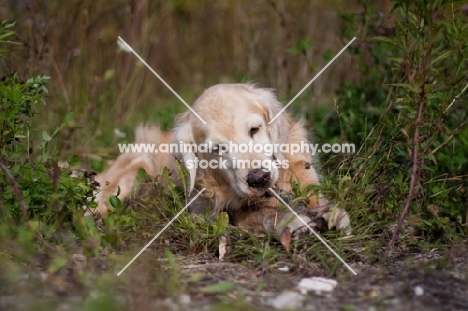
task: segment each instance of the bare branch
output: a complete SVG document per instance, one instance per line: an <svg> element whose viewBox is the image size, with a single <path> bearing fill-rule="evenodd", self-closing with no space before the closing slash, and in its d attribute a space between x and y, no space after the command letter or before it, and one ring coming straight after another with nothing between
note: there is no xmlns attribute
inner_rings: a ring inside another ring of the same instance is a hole
<svg viewBox="0 0 468 311"><path fill-rule="evenodd" d="M455 128L451 134L443 143L438 146L433 150L432 150L431 154L433 155L441 148L448 144L458 132L462 127L468 123L468 120L466 120L463 122Z"/></svg>
<svg viewBox="0 0 468 311"><path fill-rule="evenodd" d="M6 165L4 159L0 159L0 168L3 172L11 184L13 188L13 194L17 197L21 211L24 225L25 224L27 224L28 217L27 214L27 210L28 208L24 200L23 194L22 193L18 185L18 184Z"/></svg>
<svg viewBox="0 0 468 311"><path fill-rule="evenodd" d="M387 258L401 229L404 220L408 214L420 176L419 149L419 128L422 120L423 108L423 102L422 99L419 103L418 111L415 122L415 130L413 140L412 168L412 172L411 176L409 192L407 198L404 209L397 224L396 228L395 228L391 239L388 244L384 254L384 258Z"/></svg>
<svg viewBox="0 0 468 311"><path fill-rule="evenodd" d="M458 100L468 88L468 83L459 94L455 96L450 105L444 110L444 114L446 114L448 110L452 107L456 100Z"/></svg>

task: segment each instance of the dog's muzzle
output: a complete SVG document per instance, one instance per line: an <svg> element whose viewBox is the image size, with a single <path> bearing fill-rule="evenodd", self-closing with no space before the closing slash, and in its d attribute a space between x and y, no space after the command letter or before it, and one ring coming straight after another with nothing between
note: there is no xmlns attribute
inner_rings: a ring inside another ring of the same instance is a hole
<svg viewBox="0 0 468 311"><path fill-rule="evenodd" d="M270 184L271 180L271 175L270 171L266 171L262 169L254 169L248 172L247 176L246 181L249 187L258 189L265 188Z"/></svg>

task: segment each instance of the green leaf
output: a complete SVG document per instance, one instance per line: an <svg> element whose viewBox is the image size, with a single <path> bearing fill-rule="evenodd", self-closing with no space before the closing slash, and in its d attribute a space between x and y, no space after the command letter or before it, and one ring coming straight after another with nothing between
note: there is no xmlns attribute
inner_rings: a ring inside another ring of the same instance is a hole
<svg viewBox="0 0 468 311"><path fill-rule="evenodd" d="M168 249L166 247L165 251L165 255L168 261L169 265L173 268L177 267L176 266L176 263L174 254Z"/></svg>
<svg viewBox="0 0 468 311"><path fill-rule="evenodd" d="M196 272L191 274L189 279L188 282L191 283L195 283L201 280L203 276L203 274L199 272Z"/></svg>
<svg viewBox="0 0 468 311"><path fill-rule="evenodd" d="M37 220L29 220L28 223L28 225L31 231L34 232L38 231L41 225L41 222Z"/></svg>
<svg viewBox="0 0 468 311"><path fill-rule="evenodd" d="M396 44L391 38L383 36L376 36L369 39L372 41L374 41L388 43L396 46Z"/></svg>
<svg viewBox="0 0 468 311"><path fill-rule="evenodd" d="M69 159L68 163L69 161L69 166L72 167L78 164L80 159L78 155L74 155Z"/></svg>
<svg viewBox="0 0 468 311"><path fill-rule="evenodd" d="M215 284L206 286L199 289L199 292L204 293L214 294L218 293L222 293L230 291L234 288L234 284L230 282L222 282Z"/></svg>
<svg viewBox="0 0 468 311"><path fill-rule="evenodd" d="M225 212L223 212L219 214L215 221L213 228L213 233L216 235L220 234L225 232L229 224L229 218L227 213Z"/></svg>
<svg viewBox="0 0 468 311"><path fill-rule="evenodd" d="M73 113L74 112L71 111L67 112L67 113L65 117L65 123L67 123L67 124L71 122L73 119Z"/></svg>
<svg viewBox="0 0 468 311"><path fill-rule="evenodd" d="M109 197L109 202L114 209L119 210L122 208L122 203L121 201L117 196L113 195Z"/></svg>
<svg viewBox="0 0 468 311"><path fill-rule="evenodd" d="M57 258L56 256L50 265L49 264L48 271L50 273L55 273L67 264L67 260L63 257L59 256Z"/></svg>
<svg viewBox="0 0 468 311"><path fill-rule="evenodd" d="M51 141L51 137L50 136L47 132L43 131L42 134L43 139L47 142Z"/></svg>
<svg viewBox="0 0 468 311"><path fill-rule="evenodd" d="M134 186L137 186L144 182L148 180L148 175L146 171L142 168L139 168L137 172L137 175L134 182ZM119 190L117 195L119 195L120 191L120 188Z"/></svg>
<svg viewBox="0 0 468 311"><path fill-rule="evenodd" d="M430 64L430 66L431 66L442 60L447 58L454 53L453 52L452 50L448 50L446 51L433 60Z"/></svg>
<svg viewBox="0 0 468 311"><path fill-rule="evenodd" d="M328 63L332 58L332 54L330 49L327 49L322 56L324 60L324 61Z"/></svg>
<svg viewBox="0 0 468 311"><path fill-rule="evenodd" d="M21 227L20 228L18 231L18 241L23 245L27 245L33 241L34 237L34 235L32 231L27 228Z"/></svg>
<svg viewBox="0 0 468 311"><path fill-rule="evenodd" d="M103 78L104 81L108 81L112 79L115 75L115 71L113 69L109 69L105 71Z"/></svg>
<svg viewBox="0 0 468 311"><path fill-rule="evenodd" d="M412 92L416 94L419 94L419 90L414 86L410 84L406 83L396 83L392 84L385 84L387 85L399 87L403 88Z"/></svg>

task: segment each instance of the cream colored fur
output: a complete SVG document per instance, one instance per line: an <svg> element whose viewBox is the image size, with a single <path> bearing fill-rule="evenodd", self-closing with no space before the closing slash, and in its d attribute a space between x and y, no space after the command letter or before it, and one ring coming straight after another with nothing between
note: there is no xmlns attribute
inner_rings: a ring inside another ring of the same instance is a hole
<svg viewBox="0 0 468 311"><path fill-rule="evenodd" d="M178 158L185 164L197 158L209 160L221 158L231 165L228 169L189 169L189 195L193 196L205 187L204 192L189 210L196 212L209 212L214 216L221 211L228 211L232 221L240 226L258 231L277 230L278 212L272 212L278 205L277 198L265 196L271 186L289 191L291 182L299 182L304 187L313 184L319 184L319 177L314 167L311 155L306 152L291 154L278 152L270 156L260 153L227 152L223 153L199 153L190 152L174 154L161 153L149 154L121 154L107 171L97 176L96 180L102 184L102 190L98 195L98 211L102 214L106 214L108 209L107 197L117 192L117 185L121 187L120 198L129 195L139 168L143 168L149 175L158 175L164 167L174 168L174 159ZM156 127L137 127L136 132L136 143L170 143L221 144L231 142L239 144L250 142L264 144L300 144L308 141L306 130L301 122L296 122L285 110L273 123L267 124L283 109L272 91L249 84L220 84L207 89L196 101L192 107L196 113L202 117L207 124L203 124L192 112L188 111L178 116L173 132L165 133ZM247 181L251 170L247 168L232 168L234 160L276 160L287 161L289 168L272 168L267 183L261 187L251 187ZM338 208L331 214L335 216L330 222L328 218L333 208L321 194L310 193L308 208L320 208L329 224L338 228L348 228L350 219L344 210ZM252 135L254 128L259 129ZM301 225L296 222L296 227Z"/></svg>

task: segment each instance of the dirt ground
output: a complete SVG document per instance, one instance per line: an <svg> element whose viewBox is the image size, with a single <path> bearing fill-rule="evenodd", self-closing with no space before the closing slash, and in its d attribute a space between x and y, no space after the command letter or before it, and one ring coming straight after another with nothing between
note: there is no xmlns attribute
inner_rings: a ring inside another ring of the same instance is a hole
<svg viewBox="0 0 468 311"><path fill-rule="evenodd" d="M468 244L464 242L449 250L443 251L435 249L424 252L395 252L387 262L364 263L359 261L348 262L357 273L356 277L343 266L338 267L332 277L317 262L303 266L280 260L270 265L242 262L219 261L215 253L202 256L162 256L157 249L150 248L119 277L115 275L118 268L116 262L126 262L130 255L110 253L95 257L88 264L85 257L77 255L66 265L57 271L41 270L41 266L46 266L47 257L36 256L28 267L18 267L9 262L2 264L0 282L0 310L271 310L275 309L282 310L468 310ZM337 286L330 292L299 291L298 285L302 278L320 276L337 281Z"/></svg>

